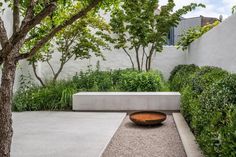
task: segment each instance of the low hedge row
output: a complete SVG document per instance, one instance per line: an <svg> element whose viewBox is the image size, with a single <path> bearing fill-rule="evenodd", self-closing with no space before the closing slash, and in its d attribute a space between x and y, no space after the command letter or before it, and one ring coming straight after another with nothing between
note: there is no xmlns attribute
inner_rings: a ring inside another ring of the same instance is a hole
<svg viewBox="0 0 236 157"><path fill-rule="evenodd" d="M70 80L66 80L58 81L55 83L50 82L44 87L34 85L30 88L27 82L26 88L21 88L15 93L13 101L13 111L26 111L49 110L70 110L72 106L71 101L72 95L77 92L88 91L92 91L96 92L101 91L101 92L108 91L125 91L129 92L140 91L161 91L168 90L167 86L164 81L161 74L156 71L144 72L140 72L127 69L128 70L103 71L96 70L92 71L82 72L75 76Z"/></svg>
<svg viewBox="0 0 236 157"><path fill-rule="evenodd" d="M171 76L169 80L171 89L177 90L181 92L181 110L186 120L189 124L193 132L196 136L197 141L204 152L206 156L214 157L217 156L227 157L232 156L236 156L236 87L236 74L230 74L220 68L207 66L203 67L198 67L194 65L182 65L174 69Z"/></svg>

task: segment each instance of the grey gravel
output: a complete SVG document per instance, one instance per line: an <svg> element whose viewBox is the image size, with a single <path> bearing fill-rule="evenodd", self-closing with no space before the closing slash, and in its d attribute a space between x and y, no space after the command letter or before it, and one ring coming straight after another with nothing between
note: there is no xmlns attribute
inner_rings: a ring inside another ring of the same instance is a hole
<svg viewBox="0 0 236 157"><path fill-rule="evenodd" d="M177 130L173 119L172 115L168 115L167 119L162 125L154 127L145 127L137 126L130 121L128 116L125 118L120 127L112 139L110 143L104 152L102 157L187 157L185 152Z"/></svg>

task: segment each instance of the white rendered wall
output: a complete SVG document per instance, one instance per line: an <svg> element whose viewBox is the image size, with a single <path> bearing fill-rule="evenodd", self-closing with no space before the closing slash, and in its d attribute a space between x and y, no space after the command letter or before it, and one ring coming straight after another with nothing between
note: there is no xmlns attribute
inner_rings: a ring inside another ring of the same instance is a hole
<svg viewBox="0 0 236 157"><path fill-rule="evenodd" d="M189 48L189 51L186 59L188 64L194 63L195 64L201 66L207 65L220 67L231 72L236 72L236 14L234 14L219 25L214 28L205 34L200 38L194 42L193 42Z"/></svg>
<svg viewBox="0 0 236 157"><path fill-rule="evenodd" d="M69 78L82 70L83 71L87 70L91 64L92 68L96 68L96 65L99 60L101 70L121 69L130 68L132 67L129 59L127 55L121 50L114 49L111 51L104 51L103 54L106 60L102 60L101 58L93 56L91 59L77 60L72 60L67 63L64 68L59 78L63 79L65 78ZM162 53L158 53L153 56L152 67L152 69L156 70L160 70L167 80L171 71L176 66L180 64L184 64L185 62L186 52L180 51L182 50L177 50L176 47L170 46L167 47L164 47L164 49ZM41 70L41 74L44 78L48 78L53 75L51 75L51 71L49 67L46 63L41 63L41 68L39 68L39 73ZM52 58L51 63L55 69L59 69L59 59L60 55L58 54L54 54L53 59ZM134 59L134 53L131 53L133 57Z"/></svg>

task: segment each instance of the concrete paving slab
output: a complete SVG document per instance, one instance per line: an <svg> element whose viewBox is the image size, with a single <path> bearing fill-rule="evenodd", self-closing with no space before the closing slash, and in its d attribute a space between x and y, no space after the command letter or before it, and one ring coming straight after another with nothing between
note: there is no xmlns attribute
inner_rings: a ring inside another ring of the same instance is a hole
<svg viewBox="0 0 236 157"><path fill-rule="evenodd" d="M22 112L20 113L13 113L13 121L14 135L13 139L11 156L14 157L99 157L103 152L124 118L126 113L100 113L68 112Z"/></svg>

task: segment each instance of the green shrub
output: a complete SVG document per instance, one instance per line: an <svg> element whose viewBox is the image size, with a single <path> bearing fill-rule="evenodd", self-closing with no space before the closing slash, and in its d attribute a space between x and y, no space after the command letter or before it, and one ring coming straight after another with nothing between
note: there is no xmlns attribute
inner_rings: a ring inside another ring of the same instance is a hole
<svg viewBox="0 0 236 157"><path fill-rule="evenodd" d="M201 68L192 74L188 77L188 81L185 82L183 86L179 86L179 81L174 82L176 75L178 75L178 69L172 77L172 83L176 83L179 88L181 92L181 111L186 119L195 135L198 142L200 146L204 152L206 156L213 157L218 156L227 157L236 156L236 91L236 74L230 74L223 70L219 68L206 66Z"/></svg>
<svg viewBox="0 0 236 157"><path fill-rule="evenodd" d="M66 110L71 109L71 102L72 92L73 94L75 90L76 91L75 87L73 83L69 81L68 82L62 81L58 81L56 84L52 83L48 83L46 87L43 87L35 86L27 90L20 90L16 92L13 100L13 110L16 111L28 111L47 110Z"/></svg>
<svg viewBox="0 0 236 157"><path fill-rule="evenodd" d="M49 110L70 110L72 107L72 95L77 92L87 91L91 91L95 92L100 91L104 92L105 91L153 91L168 90L160 73L151 71L152 72L139 72L126 69L127 70L103 71L98 71L100 70L92 71L82 72L75 76L74 76L72 80L63 81L59 81L55 83L48 83L45 87L33 86L21 88L20 90L15 93L13 103L13 111L26 111Z"/></svg>
<svg viewBox="0 0 236 157"><path fill-rule="evenodd" d="M169 79L170 87L172 91L179 91L188 83L189 79L190 76L198 70L199 70L199 67L193 64L189 65L180 65L175 68L171 73L171 75Z"/></svg>
<svg viewBox="0 0 236 157"><path fill-rule="evenodd" d="M160 74L156 72L152 71L147 72L129 71L124 72L126 73L121 73L120 82L119 86L121 91L131 91L129 92L136 91L161 91L164 87L164 82Z"/></svg>
<svg viewBox="0 0 236 157"><path fill-rule="evenodd" d="M223 79L215 84L208 90L204 91L200 99L201 105L201 109L199 113L196 117L201 117L194 119L196 127L194 127L198 129L198 135L197 140L199 141L200 145L208 156L236 156L236 98L236 73Z"/></svg>
<svg viewBox="0 0 236 157"><path fill-rule="evenodd" d="M190 122L192 121L192 116L194 116L194 113L198 111L199 105L199 101L198 97L201 95L204 90L208 90L209 86L210 88L212 84L224 78L228 75L228 72L225 71L220 68L208 66L204 66L206 67L201 67L199 70L194 73L189 77L189 81L187 82L186 86L182 88L181 110L184 115L186 120L191 124Z"/></svg>

